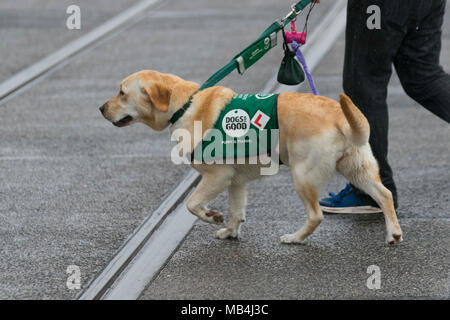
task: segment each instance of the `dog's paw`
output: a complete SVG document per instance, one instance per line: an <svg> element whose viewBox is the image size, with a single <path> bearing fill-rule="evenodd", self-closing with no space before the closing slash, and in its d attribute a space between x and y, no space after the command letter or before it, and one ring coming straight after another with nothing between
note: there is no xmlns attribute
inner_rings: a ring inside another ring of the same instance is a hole
<svg viewBox="0 0 450 320"><path fill-rule="evenodd" d="M402 231L399 225L397 224L395 225L387 225L386 234L386 244L390 245L394 245L399 243L403 241L402 235Z"/></svg>
<svg viewBox="0 0 450 320"><path fill-rule="evenodd" d="M394 245L399 243L403 241L403 239L401 230L397 231L395 231L387 233L386 240L386 244L390 245Z"/></svg>
<svg viewBox="0 0 450 320"><path fill-rule="evenodd" d="M299 244L303 243L303 240L299 239L295 234L286 234L280 237L281 243L288 244Z"/></svg>
<svg viewBox="0 0 450 320"><path fill-rule="evenodd" d="M203 218L202 216L202 220L209 223L218 224L223 224L224 220L223 216L220 212L212 210L211 210L207 212L206 212L204 216Z"/></svg>
<svg viewBox="0 0 450 320"><path fill-rule="evenodd" d="M219 229L216 233L216 238L221 239L233 238L237 238L238 236L238 231L230 228L221 228L223 229Z"/></svg>

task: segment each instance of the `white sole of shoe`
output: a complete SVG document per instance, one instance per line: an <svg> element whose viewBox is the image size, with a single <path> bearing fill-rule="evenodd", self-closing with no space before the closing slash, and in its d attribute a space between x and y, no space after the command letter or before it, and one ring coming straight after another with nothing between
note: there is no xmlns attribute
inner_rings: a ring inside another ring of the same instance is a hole
<svg viewBox="0 0 450 320"><path fill-rule="evenodd" d="M371 206L346 207L336 208L337 207L332 207L320 206L322 210L322 211L330 213L351 214L367 214L378 213L382 213L382 210L379 208Z"/></svg>

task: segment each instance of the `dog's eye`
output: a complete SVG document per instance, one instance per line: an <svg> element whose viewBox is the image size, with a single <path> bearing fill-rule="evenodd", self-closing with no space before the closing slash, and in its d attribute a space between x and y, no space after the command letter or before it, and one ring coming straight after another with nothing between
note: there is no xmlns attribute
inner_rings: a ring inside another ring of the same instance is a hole
<svg viewBox="0 0 450 320"><path fill-rule="evenodd" d="M124 96L125 94L121 89L119 93L121 95L119 96Z"/></svg>

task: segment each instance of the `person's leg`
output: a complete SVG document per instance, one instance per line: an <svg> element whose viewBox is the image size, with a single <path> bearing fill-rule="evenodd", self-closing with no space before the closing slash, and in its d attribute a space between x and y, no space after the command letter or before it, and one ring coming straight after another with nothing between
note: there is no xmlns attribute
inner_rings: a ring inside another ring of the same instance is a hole
<svg viewBox="0 0 450 320"><path fill-rule="evenodd" d="M445 121L450 122L450 75L443 70L439 63L441 47L441 30L446 2L445 0L422 0L420 5L416 9L416 18L409 26L408 31L398 52L394 60L395 67L401 81L403 87L408 95L427 109Z"/></svg>
<svg viewBox="0 0 450 320"><path fill-rule="evenodd" d="M394 59L406 33L409 20L415 6L411 0L349 0L347 10L346 43L343 76L344 91L348 95L367 118L371 128L369 143L380 168L380 177L384 186L390 190L394 199L395 206L397 209L397 192L391 167L388 162L388 110L386 101L388 84L392 71L392 64ZM326 212L357 213L381 212L376 203L368 196L354 186L348 185L337 194L330 193L330 198L321 199L320 203L322 210ZM370 29L367 22L369 17L374 13L367 8L376 5L380 10L380 29Z"/></svg>
<svg viewBox="0 0 450 320"><path fill-rule="evenodd" d="M389 122L387 104L386 100L388 83L392 72L392 63L405 34L405 26L407 21L409 6L407 1L370 1L350 0L348 6L345 56L343 78L344 91L352 99L368 120L371 128L371 132L369 141L374 155L380 167L380 174L382 182L392 193L397 207L397 192L391 167L388 162L388 126ZM368 16L366 8L371 5L378 5L381 10L381 29L369 29L366 24Z"/></svg>

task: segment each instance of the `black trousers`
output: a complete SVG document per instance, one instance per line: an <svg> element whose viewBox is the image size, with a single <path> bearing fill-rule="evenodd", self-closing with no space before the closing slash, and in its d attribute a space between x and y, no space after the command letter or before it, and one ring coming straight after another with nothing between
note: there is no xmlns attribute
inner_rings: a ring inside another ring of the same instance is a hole
<svg viewBox="0 0 450 320"><path fill-rule="evenodd" d="M392 193L397 208L397 192L391 167L388 162L388 127L387 88L392 72L392 65L394 65L405 92L424 107L445 121L450 122L450 75L443 70L439 62L441 47L441 29L445 10L446 0L348 0L346 38L343 84L345 93L350 97L367 118L372 128L369 141L375 157L379 163L381 180ZM373 12L367 13L367 8L372 5L377 5L380 9L380 29L368 29L367 20Z"/></svg>

